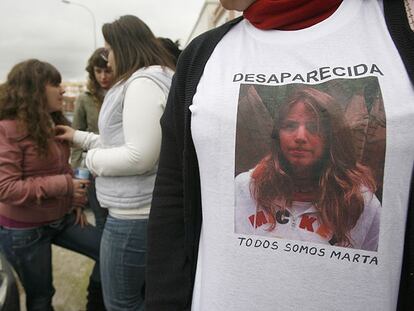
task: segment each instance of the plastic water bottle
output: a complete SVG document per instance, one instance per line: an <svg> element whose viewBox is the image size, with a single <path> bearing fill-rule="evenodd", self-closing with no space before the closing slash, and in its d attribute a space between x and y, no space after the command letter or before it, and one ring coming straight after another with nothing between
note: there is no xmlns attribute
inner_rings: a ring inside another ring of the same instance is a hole
<svg viewBox="0 0 414 311"><path fill-rule="evenodd" d="M74 170L74 178L78 179L89 180L91 176L91 174L89 170L85 168L77 168L75 169Z"/></svg>

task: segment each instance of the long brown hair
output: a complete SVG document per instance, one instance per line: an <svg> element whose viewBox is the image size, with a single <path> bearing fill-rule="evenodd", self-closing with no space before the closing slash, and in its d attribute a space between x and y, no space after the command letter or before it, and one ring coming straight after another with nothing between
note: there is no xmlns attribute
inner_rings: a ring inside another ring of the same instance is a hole
<svg viewBox="0 0 414 311"><path fill-rule="evenodd" d="M48 63L40 61L36 59L30 59L14 65L7 77L7 81L0 86L0 120L9 119L17 120L27 132L30 138L34 141L38 148L39 154L46 155L49 147L48 140L54 137L53 123L69 125L68 121L63 115L61 111L50 113L45 91L47 84L56 86L61 84L61 75L55 67Z"/></svg>
<svg viewBox="0 0 414 311"><path fill-rule="evenodd" d="M337 243L344 245L350 245L348 233L356 224L364 209L364 199L361 192L364 187L374 193L376 186L370 169L358 163L352 139L352 133L344 118L342 109L331 96L314 88L307 87L296 91L290 100L279 107L279 112L274 125L271 153L261 160L252 173L251 192L258 206L262 207L269 215L271 224L269 230L273 230L276 225L275 214L276 210L291 206L295 189L294 182L289 164L281 152L279 132L281 125L294 104L300 101L309 106L317 115L321 132L325 139L326 145L325 155L318 165L316 176L315 175L317 196L313 203L321 215L322 223L331 230Z"/></svg>
<svg viewBox="0 0 414 311"><path fill-rule="evenodd" d="M158 39L162 45L172 57L174 63L176 66L179 57L182 51L180 48L180 45L179 40L173 41L171 39L162 37L158 37Z"/></svg>
<svg viewBox="0 0 414 311"><path fill-rule="evenodd" d="M85 69L88 73L87 89L91 95L99 109L101 106L104 98L104 94L100 85L95 76L94 67L98 67L103 69L107 69L107 61L101 56L105 52L105 48L99 48L94 51L94 53L89 57L87 65Z"/></svg>
<svg viewBox="0 0 414 311"><path fill-rule="evenodd" d="M125 81L136 71L141 68L147 67L153 65L159 65L175 69L175 66L171 56L154 35L151 30L142 20L135 16L131 15L125 15L111 23L104 24L102 28L103 37L113 50L116 67L114 71L115 81Z"/></svg>

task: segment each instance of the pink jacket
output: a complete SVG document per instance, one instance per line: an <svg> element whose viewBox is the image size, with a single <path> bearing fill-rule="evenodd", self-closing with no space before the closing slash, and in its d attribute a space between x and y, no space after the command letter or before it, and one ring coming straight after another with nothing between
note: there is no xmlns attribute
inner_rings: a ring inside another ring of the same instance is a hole
<svg viewBox="0 0 414 311"><path fill-rule="evenodd" d="M68 162L70 151L68 145L54 140L50 141L48 154L44 159L38 155L34 142L30 140L26 132L18 130L16 120L0 120L0 215L17 222L36 223L43 223L56 220L64 216L69 210L71 206L73 189L71 168Z"/></svg>

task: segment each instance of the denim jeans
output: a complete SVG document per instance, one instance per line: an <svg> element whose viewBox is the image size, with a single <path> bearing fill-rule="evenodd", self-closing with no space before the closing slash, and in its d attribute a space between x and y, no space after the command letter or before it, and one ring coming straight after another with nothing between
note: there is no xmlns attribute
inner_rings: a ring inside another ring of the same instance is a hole
<svg viewBox="0 0 414 311"><path fill-rule="evenodd" d="M105 305L108 311L132 311L144 310L144 303L143 296L144 287L145 267L147 228L148 219L129 220L121 219L117 219L109 215L106 222L102 238L100 259L101 267L101 274Z"/></svg>
<svg viewBox="0 0 414 311"><path fill-rule="evenodd" d="M78 225L74 225L75 218L74 214L69 214L54 223L31 229L8 229L0 226L0 251L5 255L16 271L25 290L26 294L26 305L28 311L48 311L53 310L52 303L52 298L55 292L52 282L51 244L55 244L65 248L85 255L98 262L99 258L99 249L101 236L101 232L93 226L87 226L82 228ZM100 278L97 268L92 274L90 279L99 282Z"/></svg>

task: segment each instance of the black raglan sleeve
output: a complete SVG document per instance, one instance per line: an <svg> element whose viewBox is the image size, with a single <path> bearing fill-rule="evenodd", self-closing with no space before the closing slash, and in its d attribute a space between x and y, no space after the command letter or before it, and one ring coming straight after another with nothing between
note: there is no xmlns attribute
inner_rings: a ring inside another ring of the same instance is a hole
<svg viewBox="0 0 414 311"><path fill-rule="evenodd" d="M146 311L185 311L191 309L191 304L197 258L198 242L201 225L201 197L197 158L190 132L191 126L189 108L206 64L217 44L228 31L236 24L241 21L243 17L239 17L219 27L202 34L191 42L181 54L177 65L177 69L173 80L164 114L161 119L162 137L161 153L149 220L146 283Z"/></svg>
<svg viewBox="0 0 414 311"><path fill-rule="evenodd" d="M414 32L411 28L409 22L408 17L411 13L405 5L404 1L383 0L385 19L389 32L400 55L412 83L414 86ZM404 246L403 261L401 271L397 311L404 311L412 310L414 305L414 171L413 169L410 190L410 199L408 209Z"/></svg>
<svg viewBox="0 0 414 311"><path fill-rule="evenodd" d="M190 275L190 266L186 255L183 192L183 162L184 134L184 102L180 90L184 87L179 85L180 69L180 63L173 79L164 114L161 119L162 137L162 142L157 176L154 191L148 227L148 246L146 276L146 311L172 310L184 310L192 291L192 287Z"/></svg>

